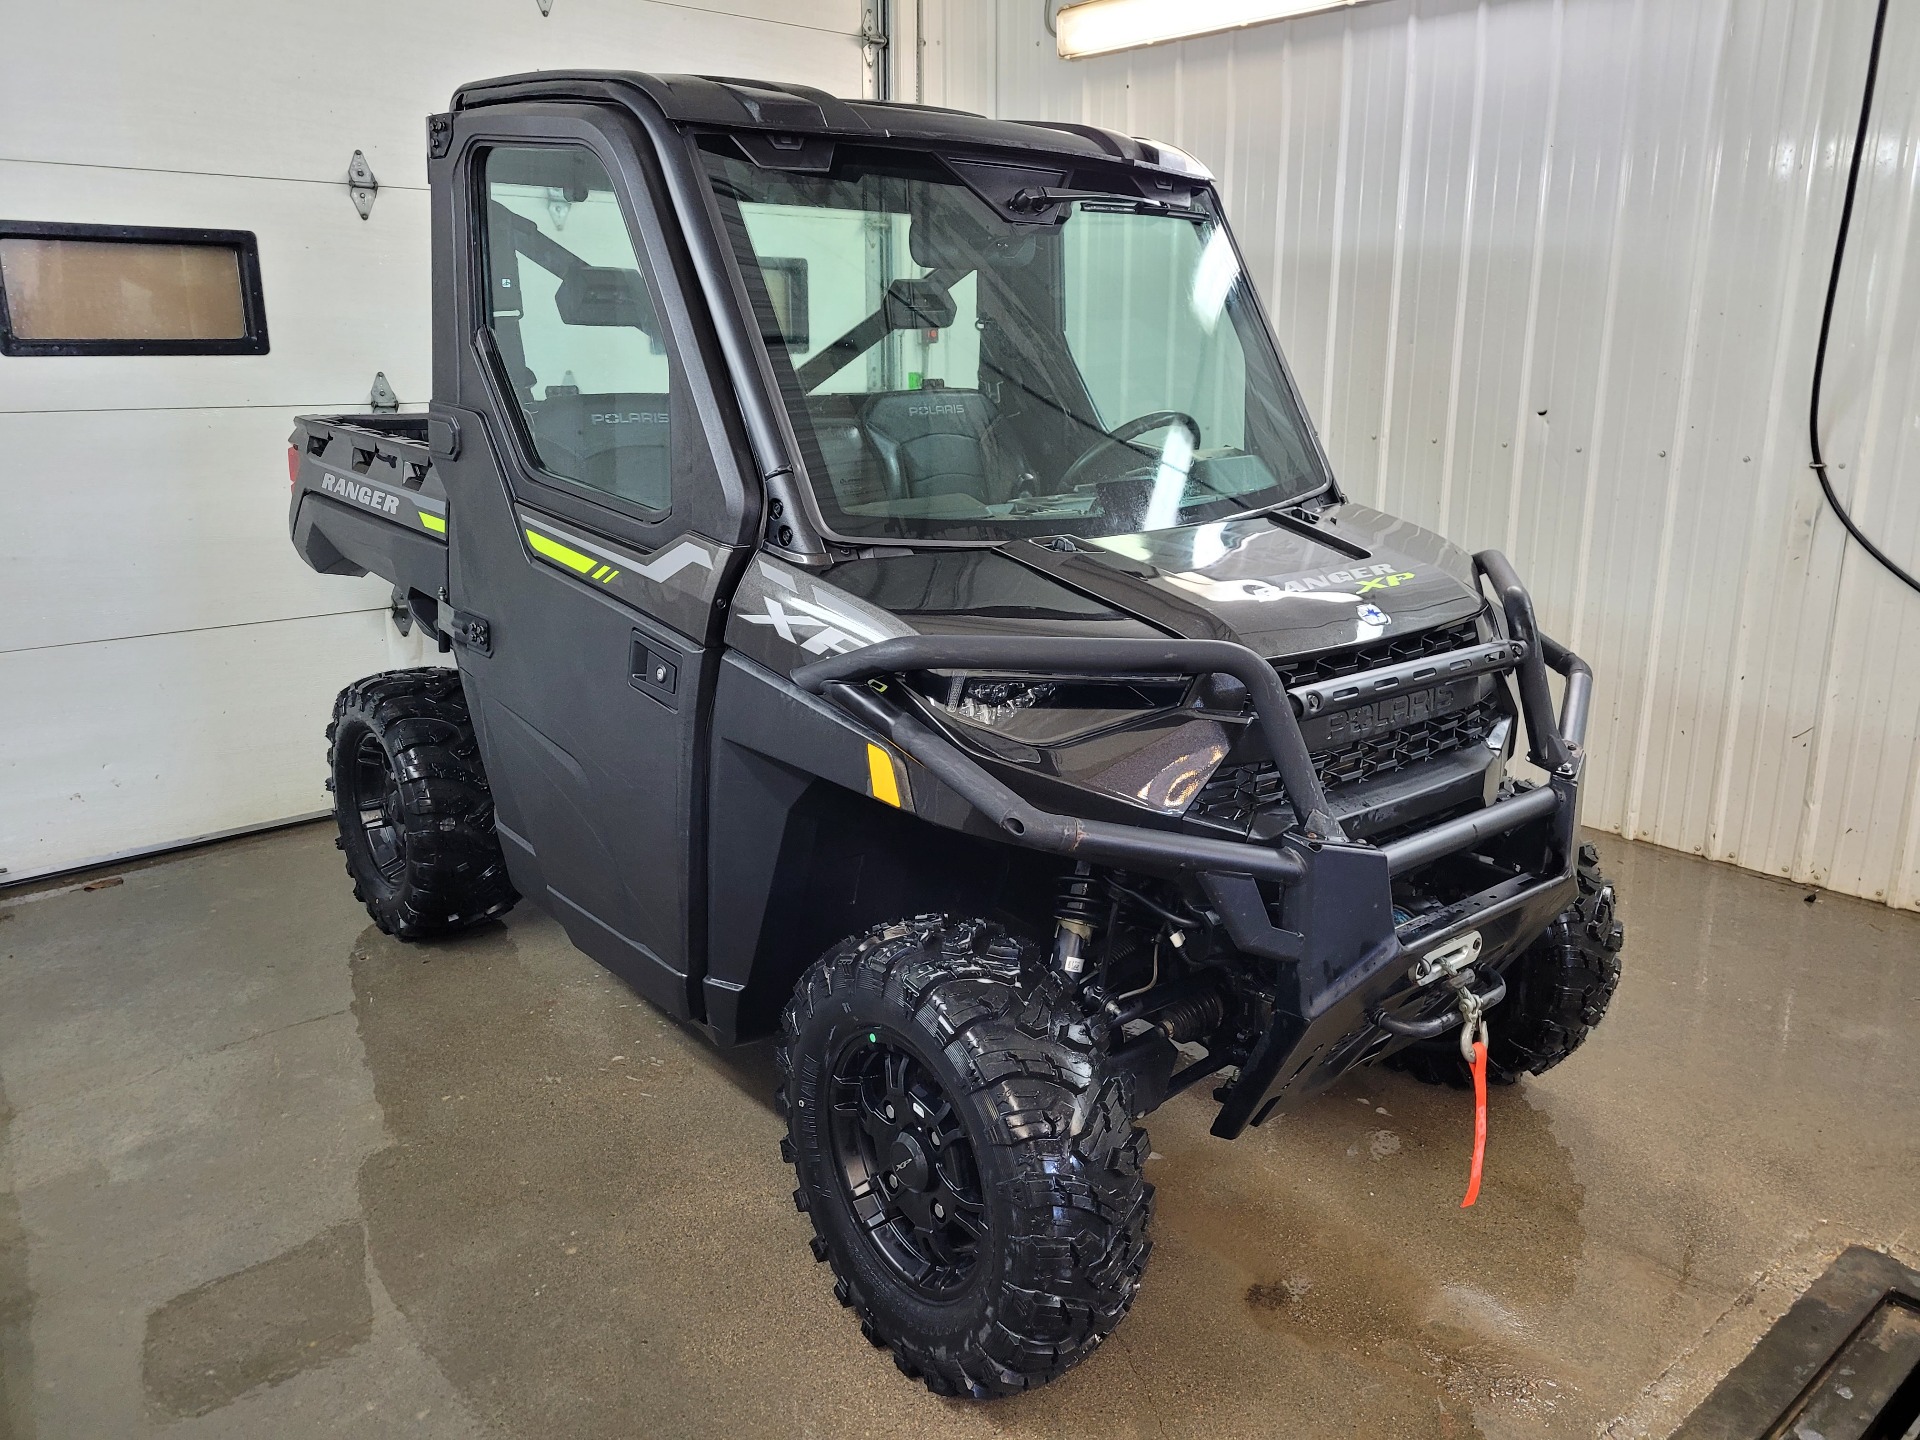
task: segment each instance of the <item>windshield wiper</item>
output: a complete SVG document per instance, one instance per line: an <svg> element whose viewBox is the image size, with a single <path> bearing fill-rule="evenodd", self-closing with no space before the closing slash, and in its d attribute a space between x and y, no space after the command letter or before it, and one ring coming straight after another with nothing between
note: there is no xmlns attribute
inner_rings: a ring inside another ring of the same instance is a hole
<svg viewBox="0 0 1920 1440"><path fill-rule="evenodd" d="M1110 213L1131 213L1177 215L1184 218L1205 219L1206 215L1187 206L1176 206L1168 201L1117 193L1048 187L1024 188L1005 201L1005 209L1016 214L1039 214L1060 205L1079 203L1082 208Z"/></svg>

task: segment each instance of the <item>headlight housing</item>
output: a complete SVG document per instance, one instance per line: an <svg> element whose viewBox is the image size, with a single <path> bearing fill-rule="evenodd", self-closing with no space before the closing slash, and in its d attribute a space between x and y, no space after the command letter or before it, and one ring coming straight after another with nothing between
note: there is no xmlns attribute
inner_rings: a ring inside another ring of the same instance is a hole
<svg viewBox="0 0 1920 1440"><path fill-rule="evenodd" d="M1088 679L1078 677L931 673L915 677L917 690L935 715L980 749L1003 759L1165 814L1181 814L1231 750L1231 735L1216 719L1186 708L1193 682L1187 677L1147 676Z"/></svg>

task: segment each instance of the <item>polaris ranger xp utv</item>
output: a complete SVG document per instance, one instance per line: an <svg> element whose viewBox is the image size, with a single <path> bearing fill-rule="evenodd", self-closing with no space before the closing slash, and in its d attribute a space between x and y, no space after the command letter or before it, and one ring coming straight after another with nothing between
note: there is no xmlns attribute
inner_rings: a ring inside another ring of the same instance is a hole
<svg viewBox="0 0 1920 1440"><path fill-rule="evenodd" d="M313 569L392 581L396 623L434 635L458 666L377 674L342 693L327 734L340 840L357 893L383 931L411 941L470 927L532 896L585 952L722 1045L775 1034L794 1198L864 1335L936 1392L994 1396L1046 1382L1088 1354L1128 1310L1149 1251L1143 1115L1205 1080L1226 1140L1358 1066L1387 1062L1434 1081L1538 1072L1562 1060L1601 1018L1619 976L1612 892L1576 835L1591 672L1541 630L1513 567L1343 498L1271 335L1205 170L1174 148L1074 124L1018 123L733 79L562 71L474 83L430 121L434 397L428 413L303 417L292 436L292 542Z"/></svg>

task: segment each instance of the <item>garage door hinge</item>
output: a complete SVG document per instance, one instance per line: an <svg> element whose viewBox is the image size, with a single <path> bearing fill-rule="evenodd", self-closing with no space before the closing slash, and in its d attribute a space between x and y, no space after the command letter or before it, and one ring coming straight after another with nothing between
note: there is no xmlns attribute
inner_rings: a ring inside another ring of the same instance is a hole
<svg viewBox="0 0 1920 1440"><path fill-rule="evenodd" d="M354 205L363 220L368 219L379 188L378 182L363 152L356 149L353 153L347 173L347 180Z"/></svg>

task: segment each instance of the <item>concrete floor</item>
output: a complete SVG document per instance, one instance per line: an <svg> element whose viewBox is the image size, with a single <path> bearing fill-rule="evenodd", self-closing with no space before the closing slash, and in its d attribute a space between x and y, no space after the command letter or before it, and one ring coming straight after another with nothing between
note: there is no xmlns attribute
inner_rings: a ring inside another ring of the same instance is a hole
<svg viewBox="0 0 1920 1440"><path fill-rule="evenodd" d="M1152 1117L1157 1249L1133 1316L1092 1360L1043 1393L986 1406L933 1399L865 1345L809 1256L780 1161L766 1048L721 1054L639 1002L530 908L457 943L406 948L378 934L353 902L326 829L307 826L124 871L122 882L0 899L0 1436L760 1436L1533 1436L1664 1435L1842 1246L1855 1241L1920 1256L1920 919L1603 837L1628 924L1627 975L1609 1023L1573 1063L1493 1097L1486 1189L1475 1211L1458 1210L1471 1119L1464 1098L1373 1072L1230 1146L1208 1137L1209 1103L1191 1094Z"/></svg>

